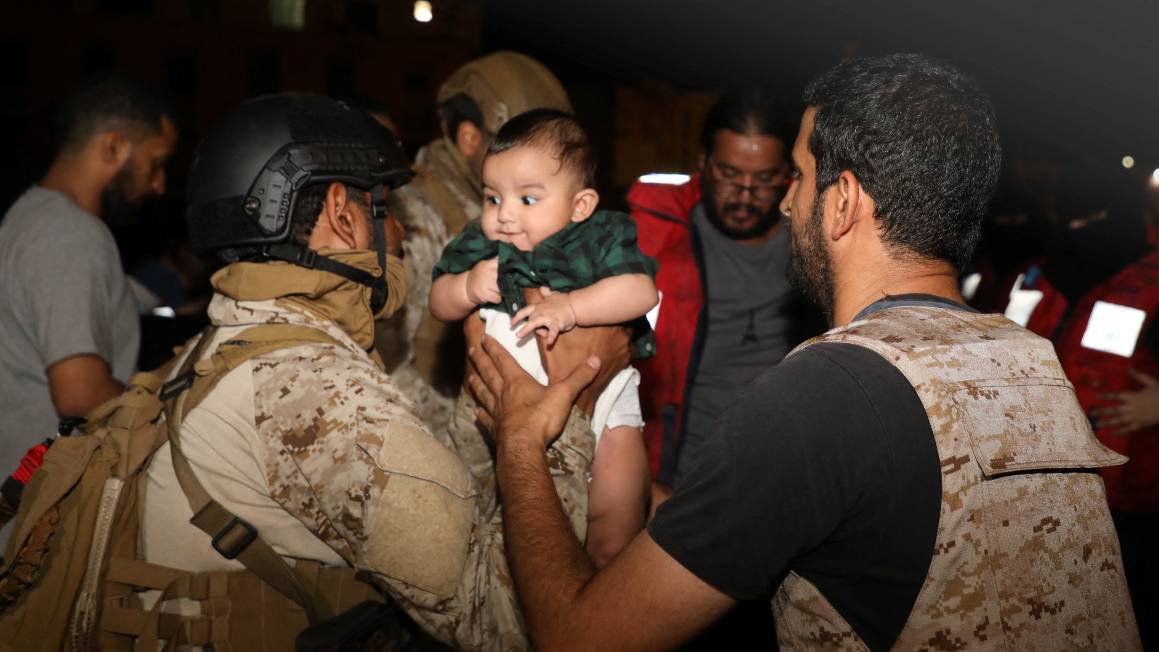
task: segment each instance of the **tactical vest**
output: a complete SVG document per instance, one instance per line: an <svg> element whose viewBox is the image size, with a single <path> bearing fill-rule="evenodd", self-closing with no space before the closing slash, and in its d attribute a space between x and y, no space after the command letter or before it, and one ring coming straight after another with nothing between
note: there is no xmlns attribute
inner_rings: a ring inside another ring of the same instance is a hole
<svg viewBox="0 0 1159 652"><path fill-rule="evenodd" d="M453 397L457 395L462 384L466 355L466 344L460 323L448 324L435 319L428 310L423 316L415 336L414 347L414 367L422 379L431 387L444 396ZM440 215L445 222L448 235L452 237L458 234L469 221L469 217L463 206L445 185L446 181L436 178L432 169L415 164L416 176L409 185L422 195Z"/></svg>
<svg viewBox="0 0 1159 652"><path fill-rule="evenodd" d="M203 335L174 380L163 384L168 369L135 375L126 392L89 413L84 435L58 439L45 456L44 465L27 484L0 578L0 650L49 649L156 650L162 638L174 645L211 646L214 650L293 649L296 636L310 625L321 623L367 600L383 601L377 590L351 567L335 568L300 559L292 568L265 543L250 524L226 510L206 493L181 452L178 432L182 414L192 410L227 372L257 355L302 344L333 342L324 332L303 326L267 325L254 327L221 344L213 354L203 359L200 355L212 332ZM248 569L239 571L192 572L145 562L141 553L139 535L145 465L167 440L170 444L176 475L194 511L193 523L213 537L213 546L227 558L238 558ZM198 605L193 616L171 612L166 606L176 599ZM161 592L154 608L144 609L140 593L150 590Z"/></svg>
<svg viewBox="0 0 1159 652"><path fill-rule="evenodd" d="M926 578L894 649L981 650L1141 649L1117 541L1100 476L1088 470L1123 463L1127 460L1098 443L1050 344L999 315L984 315L933 307L890 307L803 344L795 352L821 342L849 343L871 349L893 364L913 386L929 417L942 469L942 497L936 542ZM868 649L853 629L809 580L791 571L772 600L780 649Z"/></svg>

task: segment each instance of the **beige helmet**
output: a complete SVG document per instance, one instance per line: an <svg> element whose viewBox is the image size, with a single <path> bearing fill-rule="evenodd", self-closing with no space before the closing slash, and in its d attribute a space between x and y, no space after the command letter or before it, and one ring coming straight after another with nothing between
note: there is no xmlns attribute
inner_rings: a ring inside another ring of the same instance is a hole
<svg viewBox="0 0 1159 652"><path fill-rule="evenodd" d="M473 99L482 113L485 129L493 134L510 118L529 110L539 108L550 108L572 113L572 107L563 86L547 67L529 56L510 51L500 51L469 62L458 69L443 83L438 92L437 103L442 104L457 94L462 93Z"/></svg>

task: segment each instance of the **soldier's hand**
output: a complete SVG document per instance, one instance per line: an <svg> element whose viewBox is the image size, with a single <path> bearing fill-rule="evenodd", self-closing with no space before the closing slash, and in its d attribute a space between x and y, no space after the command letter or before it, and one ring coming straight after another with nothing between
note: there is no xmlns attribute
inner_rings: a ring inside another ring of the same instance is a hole
<svg viewBox="0 0 1159 652"><path fill-rule="evenodd" d="M485 428L491 432L497 447L507 444L528 443L546 449L561 433L578 394L594 380L601 366L599 357L591 356L560 380L545 387L525 372L508 352L492 338L484 337L482 345L470 348L470 357L476 371L469 376L468 382L479 406L475 414Z"/></svg>
<svg viewBox="0 0 1159 652"><path fill-rule="evenodd" d="M466 317L462 324L464 334L465 348L469 350L472 347L481 347L485 329L485 323L479 315L477 310ZM473 363L468 355L465 361L465 372L463 376L463 382L462 389L467 392L470 389L467 381L470 375L478 373Z"/></svg>
<svg viewBox="0 0 1159 652"><path fill-rule="evenodd" d="M467 298L476 305L500 303L502 300L498 285L498 257L478 262L468 273L466 285Z"/></svg>

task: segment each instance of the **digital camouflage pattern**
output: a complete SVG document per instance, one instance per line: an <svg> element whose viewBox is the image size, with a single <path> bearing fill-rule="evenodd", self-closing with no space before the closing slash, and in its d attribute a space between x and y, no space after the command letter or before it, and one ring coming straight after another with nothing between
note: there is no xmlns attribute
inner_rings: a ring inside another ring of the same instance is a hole
<svg viewBox="0 0 1159 652"><path fill-rule="evenodd" d="M929 416L942 467L942 504L934 554L927 577L895 648L907 650L1045 650L1078 649L1137 650L1141 647L1102 481L1094 469L1124 463L1126 459L1098 443L1050 344L999 315L982 315L932 307L893 307L804 343L798 350L819 342L842 342L870 348L895 365L913 385ZM791 572L773 600L780 649L866 649L865 644L811 582Z"/></svg>
<svg viewBox="0 0 1159 652"><path fill-rule="evenodd" d="M574 406L565 427L564 435L547 450L549 470L557 493L579 541L586 541L589 473L595 450L595 439L581 436L592 429L590 417ZM494 509L497 503L494 462L490 449L476 426L474 414L476 403L468 391L459 396L448 430L447 445L457 452L460 459L467 465L490 508Z"/></svg>
<svg viewBox="0 0 1159 652"><path fill-rule="evenodd" d="M246 301L269 268L266 264L231 270L248 276L228 283L232 296L216 295L210 309L214 323L224 329L274 323L298 324L321 330L342 345L310 344L264 354L230 373L253 373L255 429L268 446L262 456L271 497L352 566L369 572L389 595L427 631L447 642L464 649L514 650L528 647L503 548L502 526L492 486L482 486L457 454L430 435L415 406L353 338L345 326L362 321L339 311L343 301L330 301L325 308L297 297ZM572 518L586 519L586 475L595 440L583 421L574 420L556 445L561 468L571 475L561 485L584 489L584 501L565 501L565 505L582 511ZM302 286L310 286L317 271L293 268L278 276L284 287L284 274L303 275ZM351 300L349 311L367 310ZM214 404L212 392L201 406Z"/></svg>
<svg viewBox="0 0 1159 652"><path fill-rule="evenodd" d="M431 432L443 433L449 423L462 377L465 353L457 325L444 325L429 314L428 305L433 270L447 243L470 221L480 219L482 202L481 184L454 145L444 138L430 143L419 151L415 168L416 178L390 194L389 209L406 229L403 244L409 291L404 309L380 326L376 335L376 348L387 362L387 370L405 394L414 400Z"/></svg>

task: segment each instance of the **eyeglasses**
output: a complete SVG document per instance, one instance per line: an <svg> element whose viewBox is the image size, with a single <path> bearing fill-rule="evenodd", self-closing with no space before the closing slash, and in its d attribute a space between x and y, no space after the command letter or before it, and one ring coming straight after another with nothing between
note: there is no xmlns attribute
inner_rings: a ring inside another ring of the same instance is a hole
<svg viewBox="0 0 1159 652"><path fill-rule="evenodd" d="M772 178L747 185L737 182L745 177L758 177L750 173L742 173L734 170L722 168L716 160L710 159L708 167L713 181L713 191L716 196L724 198L741 196L746 191L751 193L754 198L764 200L775 198L779 192L788 188L792 180L786 168L774 173Z"/></svg>

